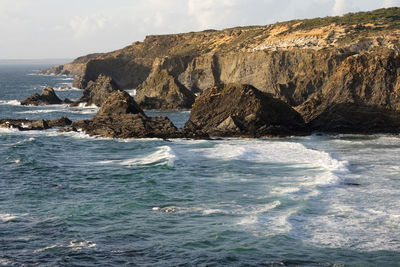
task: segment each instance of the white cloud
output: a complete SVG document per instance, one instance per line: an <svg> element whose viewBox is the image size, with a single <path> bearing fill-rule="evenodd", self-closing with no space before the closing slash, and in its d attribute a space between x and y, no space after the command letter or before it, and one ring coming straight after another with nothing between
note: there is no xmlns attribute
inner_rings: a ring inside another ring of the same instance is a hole
<svg viewBox="0 0 400 267"><path fill-rule="evenodd" d="M335 2L333 8L333 12L332 10L333 15L338 16L336 15L341 15L345 13L347 5L346 7L346 5L348 1L344 0L335 0Z"/></svg>
<svg viewBox="0 0 400 267"><path fill-rule="evenodd" d="M202 30L213 28L218 29L230 27L252 25L264 25L279 21L326 16L334 14L339 15L360 10L371 10L388 6L399 5L400 0L249 0L104 0L71 0L65 1L43 0L0 0L0 58L24 58L75 57L94 52L104 52L118 49L135 41L142 40L146 35L184 32Z"/></svg>
<svg viewBox="0 0 400 267"><path fill-rule="evenodd" d="M400 5L400 1L398 0L384 0L383 3L382 7L386 8L391 7L399 6Z"/></svg>
<svg viewBox="0 0 400 267"><path fill-rule="evenodd" d="M238 4L238 0L188 0L188 11L190 15L195 17L198 25L199 29L203 29L223 27L226 26L223 24L228 24L232 18L233 13L237 12Z"/></svg>
<svg viewBox="0 0 400 267"><path fill-rule="evenodd" d="M75 17L74 19L70 20L69 24L72 29L74 33L74 37L78 39L80 39L93 33L97 33L103 29L104 29L105 24L110 20L108 18L102 15L94 15L96 16Z"/></svg>

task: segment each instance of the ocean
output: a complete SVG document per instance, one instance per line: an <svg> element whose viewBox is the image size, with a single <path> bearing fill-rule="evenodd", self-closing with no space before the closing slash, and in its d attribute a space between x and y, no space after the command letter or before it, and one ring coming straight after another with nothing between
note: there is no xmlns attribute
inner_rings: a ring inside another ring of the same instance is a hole
<svg viewBox="0 0 400 267"><path fill-rule="evenodd" d="M110 139L90 137L82 133L58 133L57 129L23 132L10 129L0 129L0 266L172 266L183 265L216 266L400 266L400 137L396 135L314 135L303 137L250 139L228 138L213 140ZM75 89L63 90L59 88L72 85L73 78L68 76L39 76L38 71L51 65L39 62L13 64L0 62L0 118L56 119L64 115L72 120L89 118L97 112L97 107L70 107L63 105L28 107L19 105L19 101L36 92L40 93L46 85L54 86L60 98L78 99L82 91ZM182 127L189 116L189 111L153 111L145 112L151 116L167 115L178 127Z"/></svg>

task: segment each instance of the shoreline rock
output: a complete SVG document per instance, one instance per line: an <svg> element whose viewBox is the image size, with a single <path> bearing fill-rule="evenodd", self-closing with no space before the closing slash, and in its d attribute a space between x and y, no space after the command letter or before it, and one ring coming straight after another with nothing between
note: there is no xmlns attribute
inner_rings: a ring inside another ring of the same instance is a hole
<svg viewBox="0 0 400 267"><path fill-rule="evenodd" d="M175 78L164 69L160 69L157 65L146 81L138 88L135 100L142 109L160 109L169 110L190 109L196 98L195 94L189 90Z"/></svg>
<svg viewBox="0 0 400 267"><path fill-rule="evenodd" d="M73 122L71 127L65 131L76 131L81 130L91 136L99 136L113 138L161 138L165 139L174 138L184 138L189 135L192 138L207 138L207 135L198 131L190 132L190 134L186 134L187 131L178 130L167 117L149 117L145 115L143 111L129 94L124 91L117 91L110 94L103 104L98 112L92 119Z"/></svg>
<svg viewBox="0 0 400 267"><path fill-rule="evenodd" d="M45 87L40 95L37 93L33 94L21 102L21 105L29 105L33 106L44 105L65 104L70 104L73 102L67 98L63 100L60 99L56 94L53 88L49 86L48 86L46 87Z"/></svg>
<svg viewBox="0 0 400 267"><path fill-rule="evenodd" d="M309 133L301 116L296 111L283 101L277 99L266 93L262 92L250 85L232 84L226 85L216 85L206 90L197 98L190 115L189 121L185 125L185 129L190 130L201 130L212 136L237 136L250 137L273 136L302 135Z"/></svg>
<svg viewBox="0 0 400 267"><path fill-rule="evenodd" d="M90 81L82 92L82 96L75 102L70 106L77 106L82 103L86 103L86 106L96 105L96 106L100 107L105 100L112 92L119 91L119 89L111 77L102 74L101 73L95 81Z"/></svg>
<svg viewBox="0 0 400 267"><path fill-rule="evenodd" d="M17 129L21 131L42 130L51 129L49 128L58 127L64 127L68 126L72 124L72 121L65 117L60 117L62 118L51 120L40 120L18 119L0 119L0 128L4 128Z"/></svg>

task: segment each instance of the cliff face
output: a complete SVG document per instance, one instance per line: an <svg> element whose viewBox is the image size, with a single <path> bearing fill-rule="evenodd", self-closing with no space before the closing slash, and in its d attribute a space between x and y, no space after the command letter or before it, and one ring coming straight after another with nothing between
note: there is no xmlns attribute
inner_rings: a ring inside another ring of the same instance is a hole
<svg viewBox="0 0 400 267"><path fill-rule="evenodd" d="M399 57L400 53L400 8L391 8L336 17L320 18L309 20L298 20L263 26L235 28L225 30L155 36L149 36L142 42L137 42L120 50L108 53L88 55L63 66L57 66L48 71L58 74L68 73L78 75L74 85L81 88L86 87L89 81L96 80L100 74L111 76L120 89L137 88L139 99L172 95L167 92L186 92L174 100L178 102L189 92L198 93L216 84L226 84L231 83L250 84L262 91L270 93L295 108L311 126L316 127L330 117L338 107L351 107L348 111L357 112L357 106L362 114L368 114L369 110L378 109L393 112L400 111L399 91L400 82L398 78L400 71ZM160 105L161 108L177 108L173 105Z"/></svg>

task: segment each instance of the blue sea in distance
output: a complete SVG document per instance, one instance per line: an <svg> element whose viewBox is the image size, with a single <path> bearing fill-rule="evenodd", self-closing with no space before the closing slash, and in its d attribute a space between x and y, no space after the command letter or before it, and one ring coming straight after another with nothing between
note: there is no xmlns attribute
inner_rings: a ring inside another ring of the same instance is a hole
<svg viewBox="0 0 400 267"><path fill-rule="evenodd" d="M124 140L87 137L84 133L58 133L56 129L26 132L0 128L0 266L178 266L182 265L219 266L400 266L400 137L391 135L333 135L264 139L181 140L135 139ZM89 118L96 113L97 107L69 107L65 105L26 107L19 105L19 101L49 85L54 87L61 98L77 99L82 92L76 89L61 90L60 87L70 86L73 79L67 76L38 76L37 71L50 65L36 62L12 64L2 62L0 66L0 118L52 119L65 116L73 120ZM148 115L166 115L181 128L190 115L188 111L164 112L160 111L147 111Z"/></svg>

